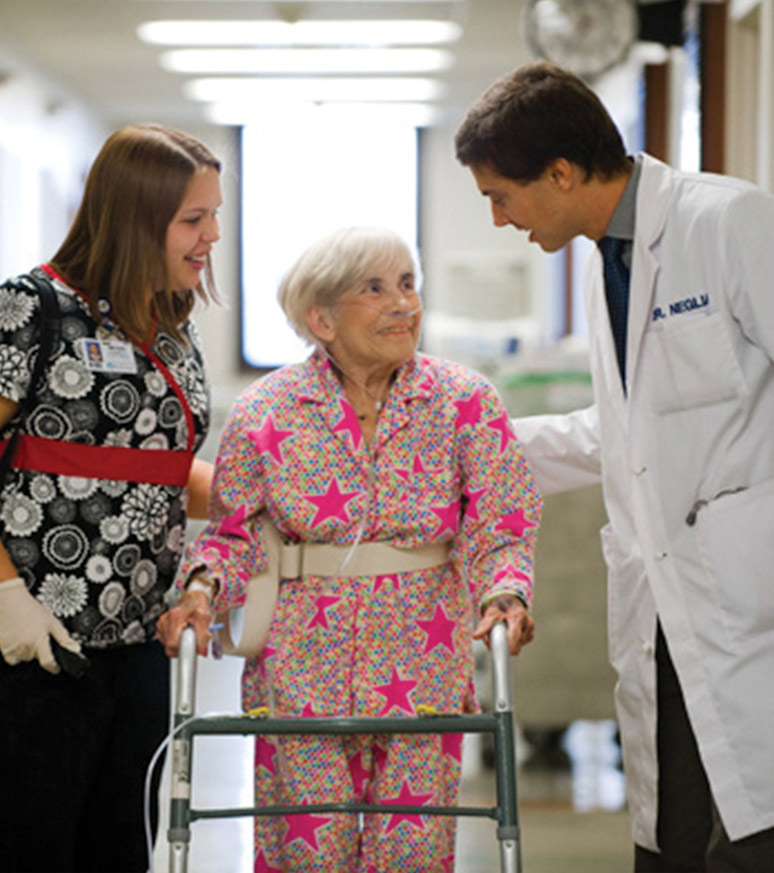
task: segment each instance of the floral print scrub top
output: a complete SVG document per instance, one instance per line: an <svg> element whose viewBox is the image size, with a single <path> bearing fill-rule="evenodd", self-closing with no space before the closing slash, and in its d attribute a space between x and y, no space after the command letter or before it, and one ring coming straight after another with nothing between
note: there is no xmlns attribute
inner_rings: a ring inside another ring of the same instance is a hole
<svg viewBox="0 0 774 873"><path fill-rule="evenodd" d="M143 481L144 456L156 450L196 451L205 437L209 416L209 393L198 336L191 321L181 328L188 345L158 331L150 347L131 345L107 313L100 325L95 324L85 298L58 278L52 278L61 316L61 336L21 433L34 437L86 446L126 447L143 450L134 460L132 480L99 478L79 470L79 475L52 474L31 469L10 469L0 499L0 538L29 590L63 622L73 637L88 646L104 648L153 639L156 618L165 610L164 595L172 582L183 549L185 526L185 487ZM0 285L0 396L17 402L26 396L39 341L37 292L24 274ZM110 370L92 354L109 338L124 354ZM14 428L7 425L0 433L4 441Z"/></svg>
<svg viewBox="0 0 774 873"><path fill-rule="evenodd" d="M216 611L242 604L248 579L263 569L265 558L258 514L264 509L290 539L341 545L381 540L406 548L441 542L451 544L450 563L429 569L398 573L384 568L367 577L305 577L283 581L267 644L259 658L246 661L243 689L245 707L272 703L276 715L410 715L420 703L456 713L476 706L471 693L473 623L484 600L501 592L514 592L529 604L532 592L533 550L541 502L501 400L485 377L455 363L419 354L398 369L370 446L364 442L356 416L329 362L316 352L304 363L281 368L258 380L242 393L232 410L220 444L210 505L210 522L190 546L177 579L181 586L197 566L206 565L220 582Z"/></svg>

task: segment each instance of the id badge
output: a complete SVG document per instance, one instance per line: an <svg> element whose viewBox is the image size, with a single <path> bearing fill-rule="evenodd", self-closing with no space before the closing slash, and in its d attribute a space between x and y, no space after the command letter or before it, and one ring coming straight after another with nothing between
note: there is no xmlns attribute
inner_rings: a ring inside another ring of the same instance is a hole
<svg viewBox="0 0 774 873"><path fill-rule="evenodd" d="M116 339L81 338L80 342L83 359L89 369L102 372L126 373L137 374L137 365L132 344L128 342Z"/></svg>

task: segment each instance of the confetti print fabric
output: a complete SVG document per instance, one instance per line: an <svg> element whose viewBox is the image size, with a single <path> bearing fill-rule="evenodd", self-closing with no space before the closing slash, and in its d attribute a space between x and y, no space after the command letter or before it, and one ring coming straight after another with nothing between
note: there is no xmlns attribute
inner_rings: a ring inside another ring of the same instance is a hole
<svg viewBox="0 0 774 873"><path fill-rule="evenodd" d="M372 575L352 578L308 576L283 581L267 644L259 658L246 661L243 679L244 707L269 706L276 716L410 716L420 704L448 714L476 710L472 686L472 627L483 601L500 592L516 593L528 603L532 595L532 559L541 502L501 401L485 378L459 365L420 354L399 369L370 446L365 444L355 415L329 363L315 353L304 363L280 369L256 381L238 399L226 425L217 460L209 523L190 547L178 577L181 585L194 568L206 564L221 583L216 609L242 605L248 579L263 569L265 558L258 515L264 508L289 539L343 545L380 540L408 548L441 541L451 545L450 563L422 571L398 572L389 567L375 568ZM454 805L458 785L461 737L391 735L379 737L276 737L259 739L256 749L256 799L263 805L371 798L380 803ZM444 871L453 869L454 818L392 814L357 817L308 815L256 820L255 871Z"/></svg>

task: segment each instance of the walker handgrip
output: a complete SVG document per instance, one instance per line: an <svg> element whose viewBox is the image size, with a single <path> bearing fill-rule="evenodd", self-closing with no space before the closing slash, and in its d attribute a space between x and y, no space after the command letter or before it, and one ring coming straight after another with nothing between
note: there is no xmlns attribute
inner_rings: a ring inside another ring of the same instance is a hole
<svg viewBox="0 0 774 873"><path fill-rule="evenodd" d="M492 657L494 708L496 712L512 711L510 672L510 655L507 634L507 625L503 622L497 622L490 631L490 641Z"/></svg>
<svg viewBox="0 0 774 873"><path fill-rule="evenodd" d="M196 660L197 655L196 648L196 635L193 626L187 626L182 632L179 644L175 715L189 717L194 714L195 708Z"/></svg>

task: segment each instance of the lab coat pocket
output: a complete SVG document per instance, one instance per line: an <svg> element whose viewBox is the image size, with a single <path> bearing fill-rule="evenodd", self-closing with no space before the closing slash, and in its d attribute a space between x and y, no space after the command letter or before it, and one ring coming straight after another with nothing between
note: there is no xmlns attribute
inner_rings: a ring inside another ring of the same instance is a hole
<svg viewBox="0 0 774 873"><path fill-rule="evenodd" d="M651 359L654 376L653 410L658 413L668 413L721 403L732 399L745 391L745 380L721 314L712 313L693 318L676 326L651 331L650 336L655 345Z"/></svg>
<svg viewBox="0 0 774 873"><path fill-rule="evenodd" d="M760 634L774 635L774 533L771 528L774 517L774 479L760 485L721 496L702 507L696 514L695 531L700 559L715 600L722 612L721 619L734 643L744 645L753 644Z"/></svg>

